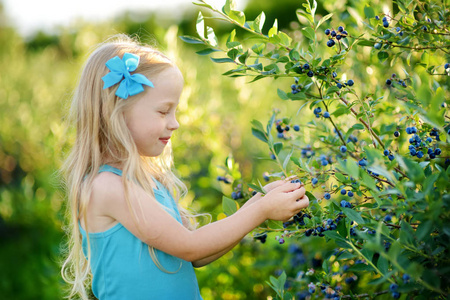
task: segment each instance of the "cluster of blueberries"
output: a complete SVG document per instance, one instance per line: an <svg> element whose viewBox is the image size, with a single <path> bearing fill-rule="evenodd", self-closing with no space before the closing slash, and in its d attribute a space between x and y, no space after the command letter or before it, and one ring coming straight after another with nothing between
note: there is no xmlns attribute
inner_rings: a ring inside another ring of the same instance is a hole
<svg viewBox="0 0 450 300"><path fill-rule="evenodd" d="M389 26L389 21L388 21L386 16L385 15L382 19L383 25L383 27L388 28ZM380 20L380 17L378 16L375 17L376 20Z"/></svg>
<svg viewBox="0 0 450 300"><path fill-rule="evenodd" d="M386 85L390 86L395 82L403 87L407 87L406 82L404 80L400 79L398 79L395 73L393 73L390 78L386 80Z"/></svg>
<svg viewBox="0 0 450 300"><path fill-rule="evenodd" d="M338 42L343 38L347 37L348 36L348 32L344 30L344 28L343 26L339 26L337 30L337 31L330 29L326 29L325 32L326 35L329 36L329 40L327 41L327 45L328 47L332 47L336 44L336 40Z"/></svg>
<svg viewBox="0 0 450 300"><path fill-rule="evenodd" d="M446 63L444 66L445 71L450 72L450 69L449 71L450 67L450 63Z"/></svg>
<svg viewBox="0 0 450 300"><path fill-rule="evenodd" d="M327 166L328 164L332 164L333 160L332 162L332 156L327 156L323 154L319 157L320 162L322 166Z"/></svg>
<svg viewBox="0 0 450 300"><path fill-rule="evenodd" d="M313 150L312 149L311 145L308 145L304 148L302 148L301 153L302 158L309 158L315 155L315 151Z"/></svg>
<svg viewBox="0 0 450 300"><path fill-rule="evenodd" d="M276 123L276 127L277 133L278 131L277 137L282 139L285 138L285 133L289 131L290 130L290 126L288 124L283 127L283 125L284 125L282 120L277 120ZM294 131L298 131L297 132L300 130L300 126L298 125L294 125L293 127Z"/></svg>
<svg viewBox="0 0 450 300"><path fill-rule="evenodd" d="M337 300L341 299L337 292L330 287L325 286L327 285L322 284L319 286L320 290L319 291L323 294L325 294L325 299L330 299ZM308 284L308 290L309 294L306 294L305 293L297 295L298 299L307 299L307 297L311 295L310 294L314 294L316 291L317 286L312 282Z"/></svg>
<svg viewBox="0 0 450 300"><path fill-rule="evenodd" d="M354 81L351 79L347 80L347 81L342 83L339 81L337 81L336 86L340 89L346 86L352 86L354 85Z"/></svg>
<svg viewBox="0 0 450 300"><path fill-rule="evenodd" d="M410 145L409 146L410 155L415 156L421 159L424 155L423 151L418 149L423 149L428 146L432 146L430 144L434 140L430 137L435 136L436 140L439 141L439 135L437 129L435 128L432 129L428 137L423 141L417 133L418 132L416 127L414 126L406 128L406 134L414 134L409 140ZM430 147L427 149L427 153L430 159L434 159L435 158L442 153L441 148L434 148ZM395 136L400 135L394 133Z"/></svg>
<svg viewBox="0 0 450 300"><path fill-rule="evenodd" d="M322 109L320 107L316 107L313 111L313 112L317 119L318 118L319 118L322 112ZM327 111L323 113L323 117L325 118L329 118L330 116L329 111L328 113Z"/></svg>

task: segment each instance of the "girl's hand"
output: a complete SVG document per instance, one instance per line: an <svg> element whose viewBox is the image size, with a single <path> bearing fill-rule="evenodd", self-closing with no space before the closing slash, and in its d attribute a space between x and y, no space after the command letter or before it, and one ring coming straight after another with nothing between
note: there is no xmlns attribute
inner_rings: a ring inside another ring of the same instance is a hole
<svg viewBox="0 0 450 300"><path fill-rule="evenodd" d="M262 187L266 193L268 193L274 189L284 184L288 181L290 181L293 179L297 178L296 176L292 176L287 178L275 181L272 182ZM257 201L259 201L262 197L263 195L259 192L256 194L247 201L243 206L244 207L256 202Z"/></svg>
<svg viewBox="0 0 450 300"><path fill-rule="evenodd" d="M302 184L298 183L292 183L288 181L285 181L280 184L280 183L263 197L258 203L258 205L262 205L263 211L267 219L270 219L280 221L286 221L309 205L309 198L305 194L306 191Z"/></svg>

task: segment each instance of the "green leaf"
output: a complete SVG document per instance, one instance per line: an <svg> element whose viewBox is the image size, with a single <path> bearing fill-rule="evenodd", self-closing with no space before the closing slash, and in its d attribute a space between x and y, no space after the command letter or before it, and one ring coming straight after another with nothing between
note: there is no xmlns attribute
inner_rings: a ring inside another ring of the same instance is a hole
<svg viewBox="0 0 450 300"><path fill-rule="evenodd" d="M337 86L332 86L328 88L326 92L326 95L328 95L336 92L340 90Z"/></svg>
<svg viewBox="0 0 450 300"><path fill-rule="evenodd" d="M380 255L380 256L377 263L377 268L384 274L388 273L389 263L385 257Z"/></svg>
<svg viewBox="0 0 450 300"><path fill-rule="evenodd" d="M205 42L195 37L189 36L179 36L180 39L187 43L192 44L205 44Z"/></svg>
<svg viewBox="0 0 450 300"><path fill-rule="evenodd" d="M266 192L263 188L263 187L253 184L249 183L247 185L254 190L260 193L265 194L266 194Z"/></svg>
<svg viewBox="0 0 450 300"><path fill-rule="evenodd" d="M289 47L292 41L292 40L288 35L281 31L278 34L279 39L280 37L281 43L281 44L287 47Z"/></svg>
<svg viewBox="0 0 450 300"><path fill-rule="evenodd" d="M244 26L245 22L245 14L243 12L234 10L231 10L228 15L232 19L242 26Z"/></svg>
<svg viewBox="0 0 450 300"><path fill-rule="evenodd" d="M337 233L338 232L332 231L327 231L323 232L323 234L330 239L337 241L340 241L344 243L348 243L347 240Z"/></svg>
<svg viewBox="0 0 450 300"><path fill-rule="evenodd" d="M302 32L304 36L305 36L312 41L315 41L316 36L314 30L310 27L305 27L301 29Z"/></svg>
<svg viewBox="0 0 450 300"><path fill-rule="evenodd" d="M238 206L237 202L225 196L223 196L222 201L222 208L224 213L228 216L230 216L236 212L238 208Z"/></svg>
<svg viewBox="0 0 450 300"><path fill-rule="evenodd" d="M254 136L260 140L266 143L268 143L268 138L267 138L265 133L264 132L259 130L255 128L251 128L252 132L253 136Z"/></svg>
<svg viewBox="0 0 450 300"><path fill-rule="evenodd" d="M278 142L274 144L274 152L278 155L280 151L281 151L283 147L283 143Z"/></svg>
<svg viewBox="0 0 450 300"><path fill-rule="evenodd" d="M247 50L244 54L240 55L238 59L239 59L239 61L243 64L245 64L247 59L249 56L249 51Z"/></svg>
<svg viewBox="0 0 450 300"><path fill-rule="evenodd" d="M202 14L201 11L200 11L197 18L196 25L196 31L199 36L203 39L205 39L205 30L204 19Z"/></svg>
<svg viewBox="0 0 450 300"><path fill-rule="evenodd" d="M331 14L328 14L320 19L316 27L316 31L319 28L322 23L324 23L324 22L332 17L333 13L329 13Z"/></svg>
<svg viewBox="0 0 450 300"><path fill-rule="evenodd" d="M372 7L366 4L364 8L364 13L367 19L370 19L375 18L375 13Z"/></svg>
<svg viewBox="0 0 450 300"><path fill-rule="evenodd" d="M201 55L206 55L210 54L214 52L221 51L216 49L211 48L207 48L196 52L196 54Z"/></svg>
<svg viewBox="0 0 450 300"><path fill-rule="evenodd" d="M278 88L277 91L277 93L280 98L280 99L284 100L288 100L290 98L286 95L288 94L282 90Z"/></svg>
<svg viewBox="0 0 450 300"><path fill-rule="evenodd" d="M292 156L294 149L295 148L292 148L288 155L286 157L283 163L283 169L285 170L289 161L290 161L290 157Z"/></svg>
<svg viewBox="0 0 450 300"><path fill-rule="evenodd" d="M272 27L269 31L268 34L269 37L271 37L278 34L278 23L276 18Z"/></svg>
<svg viewBox="0 0 450 300"><path fill-rule="evenodd" d="M251 47L251 48L255 53L259 55L263 53L262 52L265 48L266 44L262 43L258 44L256 44Z"/></svg>
<svg viewBox="0 0 450 300"><path fill-rule="evenodd" d="M378 51L378 58L380 62L384 62L389 56L389 53L384 51L380 51L379 53Z"/></svg>
<svg viewBox="0 0 450 300"><path fill-rule="evenodd" d="M235 10L236 9L236 5L235 0L226 0L226 2L222 9L223 12L228 15L229 14L231 10Z"/></svg>
<svg viewBox="0 0 450 300"><path fill-rule="evenodd" d="M350 208L346 208L344 207L342 208L341 208L344 213L349 219L354 221L358 223L359 224L364 224L365 222L361 216L361 214Z"/></svg>
<svg viewBox="0 0 450 300"><path fill-rule="evenodd" d="M215 35L214 31L212 27L207 26L207 39L210 45L213 45L211 46L216 47L218 45L218 41L216 36Z"/></svg>
<svg viewBox="0 0 450 300"><path fill-rule="evenodd" d="M265 16L264 12L260 12L262 13L254 20L255 31L259 33L261 33L265 20L266 16Z"/></svg>
<svg viewBox="0 0 450 300"><path fill-rule="evenodd" d="M235 61L233 59L229 58L211 58L213 57L210 58L213 62L218 63L235 63Z"/></svg>

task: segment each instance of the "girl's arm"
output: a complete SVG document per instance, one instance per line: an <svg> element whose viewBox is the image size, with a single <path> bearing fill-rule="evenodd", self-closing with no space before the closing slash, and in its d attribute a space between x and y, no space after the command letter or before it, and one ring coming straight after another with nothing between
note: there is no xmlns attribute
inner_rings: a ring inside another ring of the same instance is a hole
<svg viewBox="0 0 450 300"><path fill-rule="evenodd" d="M238 244L239 244L241 240L239 240L229 247L218 253L208 257L192 262L193 266L197 268L200 267L204 266L218 259L227 253L231 250ZM266 193L283 184L286 181L280 180L269 183L263 187ZM258 193L255 195L246 202L241 208L243 208L261 199L262 197L262 193Z"/></svg>
<svg viewBox="0 0 450 300"><path fill-rule="evenodd" d="M247 234L267 219L282 220L287 220L309 204L309 200L305 197L305 189L300 184L287 182L269 192L258 201L242 208L232 215L222 220L211 223L194 231L190 231L168 214L154 198L146 193L138 186L130 182L130 208L126 202L121 178L111 173L104 172L98 175L94 183L89 210L94 209L97 215L113 218L119 222L133 234L147 244L167 253L191 262L217 255L235 245Z"/></svg>

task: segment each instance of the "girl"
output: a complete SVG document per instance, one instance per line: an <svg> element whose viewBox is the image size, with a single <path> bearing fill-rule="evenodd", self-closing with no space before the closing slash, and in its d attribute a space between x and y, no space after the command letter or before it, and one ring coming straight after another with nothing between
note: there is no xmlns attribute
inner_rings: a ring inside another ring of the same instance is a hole
<svg viewBox="0 0 450 300"><path fill-rule="evenodd" d="M178 201L186 192L186 186L172 173L171 135L180 126L176 119L176 110L183 87L183 77L178 68L163 54L151 48L140 45L124 36L100 45L87 60L72 101L72 111L77 130L75 143L63 167L67 187L70 243L68 256L62 268L63 278L72 285L69 298L76 296L89 299L86 287L88 279L92 279L92 291L98 299L201 299L193 267L201 267L217 259L229 251L247 234L267 219L287 220L310 204L304 189L300 184L282 180L266 185L266 195L257 194L232 216L196 229L189 213L178 205Z"/></svg>

